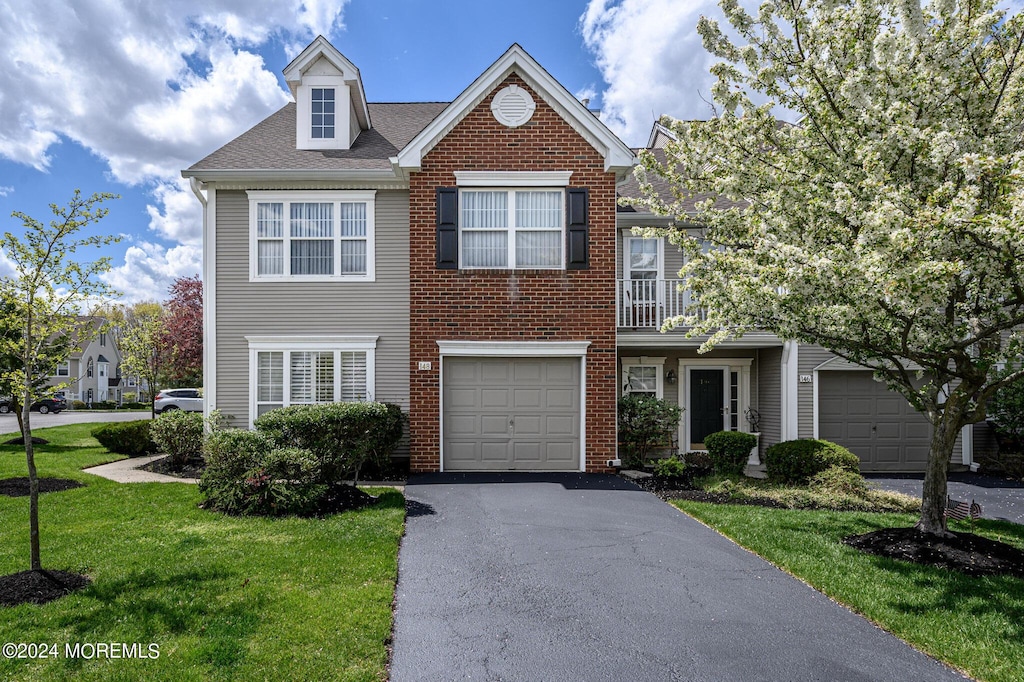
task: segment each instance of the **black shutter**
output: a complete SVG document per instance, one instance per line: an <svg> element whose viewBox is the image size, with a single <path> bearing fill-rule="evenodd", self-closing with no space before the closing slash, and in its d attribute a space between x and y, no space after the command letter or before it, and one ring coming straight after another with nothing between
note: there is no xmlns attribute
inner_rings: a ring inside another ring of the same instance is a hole
<svg viewBox="0 0 1024 682"><path fill-rule="evenodd" d="M567 248L566 269L589 269L589 237L588 214L588 190L584 188L568 188L567 193Z"/></svg>
<svg viewBox="0 0 1024 682"><path fill-rule="evenodd" d="M438 269L458 269L458 188L438 188L436 202L437 221L436 236L436 256Z"/></svg>

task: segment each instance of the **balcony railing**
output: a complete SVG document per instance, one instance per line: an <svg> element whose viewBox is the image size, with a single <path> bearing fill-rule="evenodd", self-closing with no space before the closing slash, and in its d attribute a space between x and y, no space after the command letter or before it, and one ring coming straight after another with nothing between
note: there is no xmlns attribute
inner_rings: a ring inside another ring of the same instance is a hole
<svg viewBox="0 0 1024 682"><path fill-rule="evenodd" d="M621 328L648 329L659 329L665 319L694 312L693 308L696 303L689 289L679 290L680 279L668 279L635 280L630 279L617 281L617 326ZM704 313L703 309L697 309L698 318L703 319Z"/></svg>

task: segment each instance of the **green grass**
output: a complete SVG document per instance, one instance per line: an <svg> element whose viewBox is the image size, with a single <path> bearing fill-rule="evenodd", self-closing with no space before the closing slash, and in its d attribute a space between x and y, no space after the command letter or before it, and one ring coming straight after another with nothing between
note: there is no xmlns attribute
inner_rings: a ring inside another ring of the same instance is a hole
<svg viewBox="0 0 1024 682"><path fill-rule="evenodd" d="M676 506L783 569L858 612L915 647L984 681L1021 681L1024 668L1024 580L1010 577L969 577L959 573L864 554L839 542L844 537L888 527L911 526L917 519L912 515L796 510L673 501ZM1024 549L1024 525L984 520L975 523L975 532Z"/></svg>
<svg viewBox="0 0 1024 682"><path fill-rule="evenodd" d="M404 500L398 492L386 492L374 507L321 520L233 518L200 509L197 487L185 484L120 484L80 472L80 468L116 459L88 436L97 423L38 430L37 435L52 441L36 450L40 475L73 478L87 487L40 496L41 548L43 567L85 573L95 581L89 588L42 606L28 605L0 609L0 642L56 642L62 657L54 661L0 660L0 679L9 680L335 680L385 680L399 542L404 523ZM0 575L28 569L28 498L0 498L0 524L4 529L4 542L0 544ZM63 658L65 644L90 642L157 643L160 656L155 660L88 660ZM25 476L24 450L4 445L0 449L0 477Z"/></svg>

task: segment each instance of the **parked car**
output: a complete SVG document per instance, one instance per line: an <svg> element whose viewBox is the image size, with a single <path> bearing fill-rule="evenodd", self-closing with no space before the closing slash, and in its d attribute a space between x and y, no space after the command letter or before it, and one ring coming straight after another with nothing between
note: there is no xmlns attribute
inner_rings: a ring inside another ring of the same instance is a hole
<svg viewBox="0 0 1024 682"><path fill-rule="evenodd" d="M201 389L191 388L179 388L160 391L154 399L154 409L157 415L166 411L179 410L198 412L203 412L203 401Z"/></svg>
<svg viewBox="0 0 1024 682"><path fill-rule="evenodd" d="M51 397L42 398L34 402L30 409L34 411L38 411L42 414L52 413L56 414L66 409L67 407L66 399L59 395ZM12 408L12 402L10 398L0 398L0 413L9 413Z"/></svg>

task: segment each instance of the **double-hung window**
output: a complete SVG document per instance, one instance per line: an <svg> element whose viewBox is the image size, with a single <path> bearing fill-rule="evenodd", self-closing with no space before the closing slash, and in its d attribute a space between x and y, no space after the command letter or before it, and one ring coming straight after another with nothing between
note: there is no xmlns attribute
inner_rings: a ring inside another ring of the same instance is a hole
<svg viewBox="0 0 1024 682"><path fill-rule="evenodd" d="M353 336L348 337L317 337L312 340L306 337L247 337L250 350L250 390L251 420L270 410L291 405L374 400L376 336Z"/></svg>
<svg viewBox="0 0 1024 682"><path fill-rule="evenodd" d="M564 269L564 190L539 188L519 189L488 189L463 189L460 193L461 267L467 269Z"/></svg>
<svg viewBox="0 0 1024 682"><path fill-rule="evenodd" d="M266 192L250 191L249 195L250 207L251 277L252 281L290 279L300 281L338 280L343 281L374 281L374 191L322 192Z"/></svg>
<svg viewBox="0 0 1024 682"><path fill-rule="evenodd" d="M640 357L636 358L622 358L622 394L633 394L648 395L659 399L663 397L664 387L663 380L664 366L666 358L662 357Z"/></svg>
<svg viewBox="0 0 1024 682"><path fill-rule="evenodd" d="M65 361L65 362L57 364L54 372L54 376L63 377L68 377L70 374L70 361Z"/></svg>

